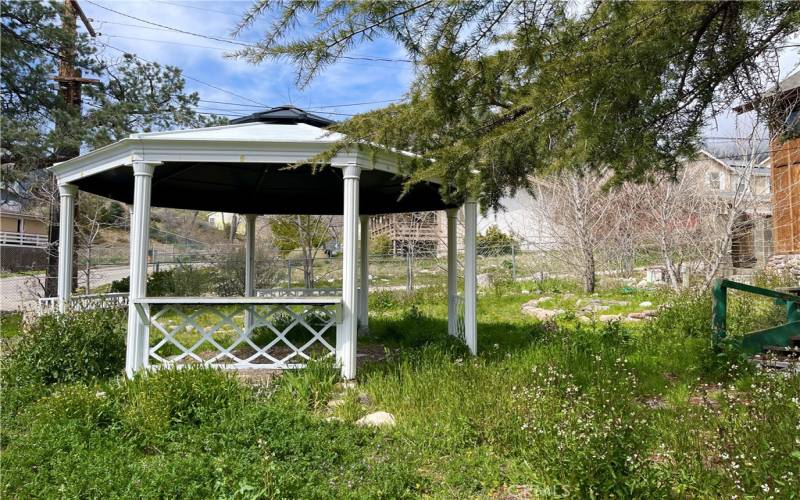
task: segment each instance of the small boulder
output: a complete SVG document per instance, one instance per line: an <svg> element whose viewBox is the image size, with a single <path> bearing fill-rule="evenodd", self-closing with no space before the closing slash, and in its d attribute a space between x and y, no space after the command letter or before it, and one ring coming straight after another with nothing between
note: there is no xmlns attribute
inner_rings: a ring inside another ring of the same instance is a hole
<svg viewBox="0 0 800 500"><path fill-rule="evenodd" d="M605 322L609 322L618 321L621 319L621 315L617 314L613 314L609 315L600 315L598 318L599 321Z"/></svg>
<svg viewBox="0 0 800 500"><path fill-rule="evenodd" d="M378 411L367 415L356 421L355 424L359 426L380 427L392 427L396 425L395 417L390 413L382 411Z"/></svg>
<svg viewBox="0 0 800 500"><path fill-rule="evenodd" d="M370 406L372 403L372 401L368 394L362 392L360 393L359 393L357 398L359 403L360 404L364 406Z"/></svg>
<svg viewBox="0 0 800 500"><path fill-rule="evenodd" d="M342 405L345 401L342 399L333 399L327 402L327 407L330 408L335 408Z"/></svg>
<svg viewBox="0 0 800 500"><path fill-rule="evenodd" d="M650 307L652 307L653 303L649 301L644 301L640 303L639 302L639 307L645 308Z"/></svg>

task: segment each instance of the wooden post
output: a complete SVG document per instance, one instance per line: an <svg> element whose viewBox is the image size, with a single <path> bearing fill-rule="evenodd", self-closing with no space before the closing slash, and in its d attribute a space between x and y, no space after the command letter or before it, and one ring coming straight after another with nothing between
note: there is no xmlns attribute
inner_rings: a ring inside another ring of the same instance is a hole
<svg viewBox="0 0 800 500"><path fill-rule="evenodd" d="M360 291L358 295L359 301L359 330L362 332L368 332L368 304L369 282L369 215L360 215Z"/></svg>
<svg viewBox="0 0 800 500"><path fill-rule="evenodd" d="M464 315L465 341L472 355L477 354L477 273L476 250L477 224L477 202L473 199L468 199L465 205L465 234L464 295L465 311Z"/></svg>
<svg viewBox="0 0 800 500"><path fill-rule="evenodd" d="M337 360L341 367L341 374L344 379L353 379L356 375L357 317L356 289L357 251L357 228L359 220L359 191L360 167L355 163L350 163L343 168L344 190L343 225L343 252L342 321L337 328Z"/></svg>
<svg viewBox="0 0 800 500"><path fill-rule="evenodd" d="M146 297L147 272L147 256L149 236L151 192L153 172L158 163L139 161L133 161L134 179L133 213L130 230L130 276L126 365L126 374L130 378L148 362L148 327L136 311L134 304L135 299Z"/></svg>
<svg viewBox="0 0 800 500"><path fill-rule="evenodd" d="M72 291L72 284L74 245L74 222L75 200L77 192L77 187L69 184L59 184L60 206L58 232L59 236L58 255L58 275L57 288L59 312L64 313Z"/></svg>
<svg viewBox="0 0 800 500"><path fill-rule="evenodd" d="M449 209L446 211L447 217L447 274L448 308L448 334L452 336L457 335L457 316L458 312L457 307L458 283L457 252L457 219L458 209Z"/></svg>
<svg viewBox="0 0 800 500"><path fill-rule="evenodd" d="M255 237L256 215L248 213L245 217L246 228L245 243L245 288L244 293L246 297L251 297L255 296ZM252 317L253 305L248 305L245 310L245 328L248 336L252 334L253 316Z"/></svg>

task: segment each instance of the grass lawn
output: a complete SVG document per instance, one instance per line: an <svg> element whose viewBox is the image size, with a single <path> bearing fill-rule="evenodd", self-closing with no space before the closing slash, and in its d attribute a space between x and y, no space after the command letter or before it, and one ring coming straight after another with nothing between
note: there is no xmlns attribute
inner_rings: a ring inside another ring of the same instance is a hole
<svg viewBox="0 0 800 500"><path fill-rule="evenodd" d="M10 377L14 364L4 366L4 402L2 410L2 495L10 498L49 497L397 498L402 497L468 498L609 497L756 497L797 498L800 486L800 377L753 372L733 349L715 353L709 342L710 301L707 296L668 296L655 292L603 291L602 297L669 305L656 320L632 324L581 323L569 312L546 324L521 314L520 305L534 297L551 296L561 307L580 297L571 283L548 282L491 287L479 298L479 357L471 358L460 344L446 336L446 306L442 289L430 287L409 298L401 293L381 292L371 296L371 333L359 343L385 346L387 359L360 367L356 388L339 386L335 369L324 361L284 375L268 385L246 385L229 375L209 370L164 371L128 381L120 377L46 386L36 377ZM737 329L772 321L776 314L769 303L757 304L734 295L731 299L732 322ZM353 425L358 418L380 409L396 416L396 427L375 429Z"/></svg>

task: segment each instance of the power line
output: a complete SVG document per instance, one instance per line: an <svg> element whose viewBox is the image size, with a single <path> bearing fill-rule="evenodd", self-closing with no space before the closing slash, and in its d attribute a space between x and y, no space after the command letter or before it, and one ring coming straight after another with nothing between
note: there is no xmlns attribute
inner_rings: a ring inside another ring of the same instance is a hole
<svg viewBox="0 0 800 500"><path fill-rule="evenodd" d="M270 106L245 96L236 93L218 86L199 79L185 73L183 73L183 77L185 78L207 86L241 99L254 103L266 108L269 108ZM153 62L143 58L137 54L129 52L104 42L97 40L96 42L104 46L120 52L124 54L130 54L134 57L144 62L151 64L155 64Z"/></svg>
<svg viewBox="0 0 800 500"><path fill-rule="evenodd" d="M249 48L258 48L257 44L248 43L226 38L198 33L162 24L125 13L99 4L90 0L85 1L100 8L131 19L164 29L169 30L188 35ZM366 56L347 56L341 55L339 59L368 61L381 62L395 62L412 63L413 61L406 59L384 57Z"/></svg>
<svg viewBox="0 0 800 500"><path fill-rule="evenodd" d="M161 0L153 0L154 2L163 4L176 6L184 8L188 8L196 10L221 14L234 17L238 17L240 15L229 12L201 7L174 2L172 2Z"/></svg>
<svg viewBox="0 0 800 500"><path fill-rule="evenodd" d="M128 18L141 22L170 30L184 34L208 39L245 47L253 47L253 45L232 40L208 35L200 34L177 28L165 25L159 23L134 16L99 4L90 0L85 0L89 3L103 9Z"/></svg>

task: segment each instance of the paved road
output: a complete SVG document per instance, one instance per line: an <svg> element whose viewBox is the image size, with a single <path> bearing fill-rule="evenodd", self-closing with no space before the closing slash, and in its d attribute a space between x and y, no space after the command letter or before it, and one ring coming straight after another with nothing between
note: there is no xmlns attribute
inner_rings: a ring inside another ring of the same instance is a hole
<svg viewBox="0 0 800 500"><path fill-rule="evenodd" d="M0 279L0 311L13 311L36 306L37 301L41 294L44 275L35 276L15 276ZM96 287L128 276L129 272L128 266L110 266L93 270L91 276L91 286ZM85 286L85 276L79 273L80 286Z"/></svg>

